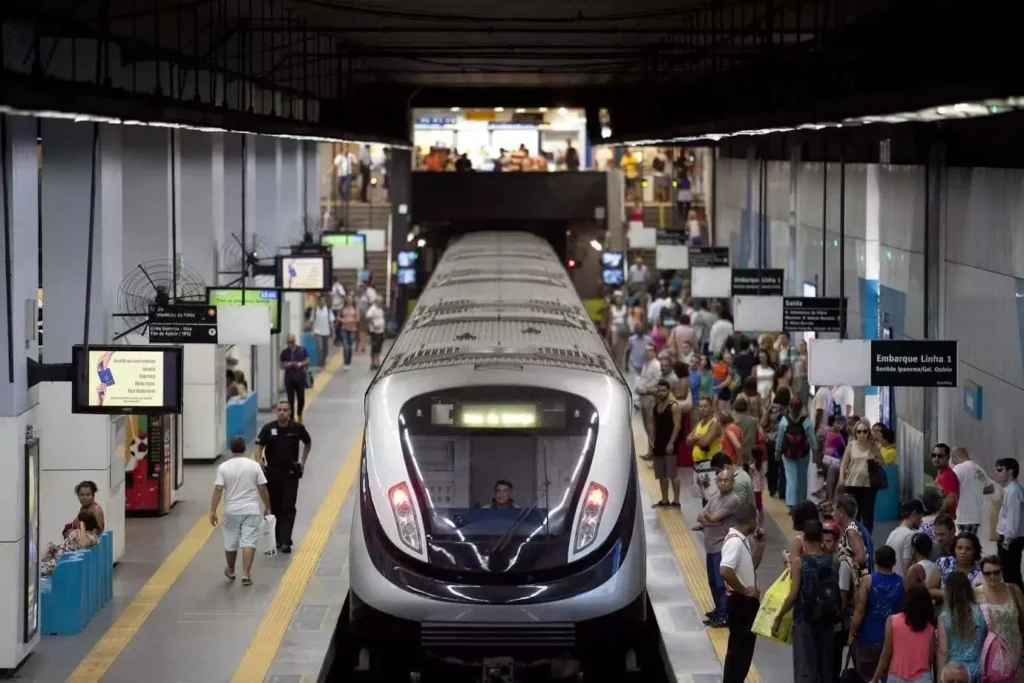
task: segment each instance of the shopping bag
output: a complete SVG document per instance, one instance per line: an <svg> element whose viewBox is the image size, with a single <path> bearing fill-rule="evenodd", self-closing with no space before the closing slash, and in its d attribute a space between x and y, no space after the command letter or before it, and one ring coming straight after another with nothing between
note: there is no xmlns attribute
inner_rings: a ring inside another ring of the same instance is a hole
<svg viewBox="0 0 1024 683"><path fill-rule="evenodd" d="M764 594L751 631L756 635L785 644L791 644L792 640L793 616L791 610L783 617L777 636L772 633L772 627L776 617L789 594L791 587L791 574L787 568Z"/></svg>
<svg viewBox="0 0 1024 683"><path fill-rule="evenodd" d="M1002 502L1001 498L993 498L990 504L989 517L989 541L994 542L999 542L999 535L997 529L999 515L1001 510Z"/></svg>
<svg viewBox="0 0 1024 683"><path fill-rule="evenodd" d="M272 514L264 517L260 527L260 533L257 546L258 551L268 555L277 555L276 538L276 517Z"/></svg>

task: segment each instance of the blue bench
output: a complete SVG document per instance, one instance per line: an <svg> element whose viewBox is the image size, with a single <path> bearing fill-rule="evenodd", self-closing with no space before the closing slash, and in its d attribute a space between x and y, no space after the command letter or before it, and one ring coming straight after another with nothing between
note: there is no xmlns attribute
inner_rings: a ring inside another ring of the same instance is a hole
<svg viewBox="0 0 1024 683"><path fill-rule="evenodd" d="M97 613L113 598L113 551L112 532L108 530L103 533L98 543L87 549L65 553L58 559L52 575L42 577L40 584L41 616L41 633L48 635L70 635L80 632Z"/></svg>
<svg viewBox="0 0 1024 683"><path fill-rule="evenodd" d="M229 446L232 438L236 436L243 436L248 443L255 439L258 425L258 399L257 392L250 392L245 398L231 398L226 407L225 434L225 445Z"/></svg>

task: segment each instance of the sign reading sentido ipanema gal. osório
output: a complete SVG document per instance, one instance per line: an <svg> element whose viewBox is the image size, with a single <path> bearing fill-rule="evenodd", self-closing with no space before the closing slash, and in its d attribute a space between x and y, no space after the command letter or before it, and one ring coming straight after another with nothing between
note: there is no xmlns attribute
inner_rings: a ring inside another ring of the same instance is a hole
<svg viewBox="0 0 1024 683"><path fill-rule="evenodd" d="M956 387L958 382L958 342L943 340L871 340L871 385L885 387Z"/></svg>

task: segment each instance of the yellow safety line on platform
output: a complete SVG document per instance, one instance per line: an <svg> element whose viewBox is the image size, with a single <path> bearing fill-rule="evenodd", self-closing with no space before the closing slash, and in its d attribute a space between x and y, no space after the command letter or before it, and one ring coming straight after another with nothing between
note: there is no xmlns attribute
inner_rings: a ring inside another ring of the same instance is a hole
<svg viewBox="0 0 1024 683"><path fill-rule="evenodd" d="M303 539L302 543L281 580L274 596L231 679L231 683L260 683L264 681L304 594L307 585L323 553L339 512L355 482L359 471L362 440L361 430L342 462L330 488L324 497Z"/></svg>
<svg viewBox="0 0 1024 683"><path fill-rule="evenodd" d="M713 602L707 579L706 563L700 561L703 554L697 546L681 511L674 509L658 509L657 514L668 543L701 615L713 609ZM638 458L637 464L640 476L652 500L660 500L661 494L650 463ZM708 628L707 632L720 661L724 662L728 644L728 629ZM646 453L648 449L647 437L642 426L634 419L633 428L636 453ZM746 683L764 683L753 663L746 679ZM689 482L683 482L681 495L689 495Z"/></svg>
<svg viewBox="0 0 1024 683"><path fill-rule="evenodd" d="M67 679L67 683L99 683L120 654L140 630L159 603L167 594L213 533L214 529L209 523L208 515L204 514L193 526L178 545L164 560L147 582ZM317 376L314 385L307 394L307 406L313 402L341 366L342 354L337 352Z"/></svg>

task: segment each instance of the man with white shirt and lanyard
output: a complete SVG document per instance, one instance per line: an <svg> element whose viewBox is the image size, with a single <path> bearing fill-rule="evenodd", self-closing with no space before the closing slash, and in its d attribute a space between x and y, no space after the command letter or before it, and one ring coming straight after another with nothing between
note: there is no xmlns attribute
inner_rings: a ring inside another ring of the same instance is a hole
<svg viewBox="0 0 1024 683"><path fill-rule="evenodd" d="M1001 561L1004 581L1022 587L1021 561L1024 550L1024 489L1018 481L1020 470L1019 462L1013 458L1003 458L996 461L995 479L1003 486L1003 497L997 524L997 531L999 535L998 554Z"/></svg>
<svg viewBox="0 0 1024 683"><path fill-rule="evenodd" d="M971 533L975 535L979 535L983 512L984 502L984 496L994 492L994 485L984 470L977 462L972 460L966 448L959 447L952 449L951 456L952 469L959 482L960 486L957 508L956 525L958 533Z"/></svg>
<svg viewBox="0 0 1024 683"><path fill-rule="evenodd" d="M756 571L761 562L765 547L762 531L757 530L757 515L754 506L743 503L737 512L734 526L728 532L722 547L720 573L726 584L729 639L723 670L723 683L741 683L745 681L750 668L756 644L756 636L751 630L760 606L760 591L757 586Z"/></svg>

